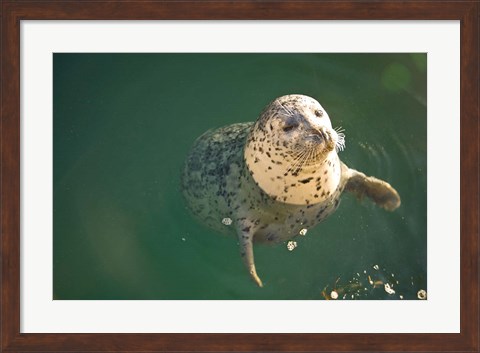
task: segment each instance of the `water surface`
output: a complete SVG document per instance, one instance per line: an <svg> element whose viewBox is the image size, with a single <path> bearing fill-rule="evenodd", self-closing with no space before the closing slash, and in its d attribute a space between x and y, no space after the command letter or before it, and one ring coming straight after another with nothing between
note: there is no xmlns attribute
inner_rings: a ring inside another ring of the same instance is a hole
<svg viewBox="0 0 480 353"><path fill-rule="evenodd" d="M322 299L335 288L347 299L415 299L419 289L427 290L427 252L426 199L427 185L426 54L54 54L54 196L54 246L53 271L55 299ZM194 140L206 130L238 122L253 121L268 102L279 96L294 93L309 95L319 100L330 116L333 126L345 128L347 148L339 156L349 166L387 181L397 189L402 199L402 207L391 213L377 207L367 200L359 201L345 193L336 213L302 237L296 237L298 247L290 253L285 244L255 247L256 266L266 287L259 289L251 282L240 258L236 239L221 235L199 224L189 213L181 196L179 182L183 163ZM370 281L392 284L396 294L387 294L383 285L371 286Z"/></svg>

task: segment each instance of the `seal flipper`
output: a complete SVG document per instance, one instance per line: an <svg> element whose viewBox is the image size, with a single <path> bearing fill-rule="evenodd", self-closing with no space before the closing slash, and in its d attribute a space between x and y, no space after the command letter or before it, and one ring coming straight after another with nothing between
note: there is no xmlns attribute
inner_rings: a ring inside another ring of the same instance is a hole
<svg viewBox="0 0 480 353"><path fill-rule="evenodd" d="M263 287L263 284L256 272L254 260L253 247L253 237L255 229L252 223L245 220L238 224L238 230L237 230L240 247L241 256L244 264L249 272L251 277L254 281L259 287Z"/></svg>
<svg viewBox="0 0 480 353"><path fill-rule="evenodd" d="M343 164L342 167L348 168L348 180L345 186L345 190L354 194L360 199L367 196L379 206L384 208L389 211L392 211L399 207L401 203L400 197L398 193L389 183L371 176L367 176L364 174L353 169L350 169Z"/></svg>

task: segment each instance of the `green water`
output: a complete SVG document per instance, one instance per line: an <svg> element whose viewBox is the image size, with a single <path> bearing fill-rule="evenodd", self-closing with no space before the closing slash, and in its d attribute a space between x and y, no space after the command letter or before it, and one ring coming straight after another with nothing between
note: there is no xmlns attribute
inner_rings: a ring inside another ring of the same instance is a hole
<svg viewBox="0 0 480 353"><path fill-rule="evenodd" d="M427 290L427 185L426 54L54 54L54 151L53 185L54 189L54 256L53 261L54 299L325 299L321 292L334 289L352 299L416 299L419 289ZM391 213L380 209L367 200L359 201L345 193L336 213L302 237L296 237L298 247L290 253L285 244L255 247L256 265L266 287L256 288L240 260L236 239L217 234L195 221L186 208L179 187L182 164L194 140L206 130L238 122L253 121L265 105L275 97L298 92L316 98L328 112L334 127L342 126L345 130L347 148L339 156L349 166L387 181L397 189L402 199L402 207ZM368 280L392 284L396 294L387 294L382 284L374 288Z"/></svg>

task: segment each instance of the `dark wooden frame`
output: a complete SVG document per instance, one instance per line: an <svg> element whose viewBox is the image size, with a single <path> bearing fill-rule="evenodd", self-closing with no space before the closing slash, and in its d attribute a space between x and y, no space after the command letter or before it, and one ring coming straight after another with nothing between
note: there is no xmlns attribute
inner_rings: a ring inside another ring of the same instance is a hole
<svg viewBox="0 0 480 353"><path fill-rule="evenodd" d="M96 351L210 351L215 352L238 351L290 351L294 352L329 351L469 351L479 351L479 279L478 275L479 173L479 1L323 1L219 1L111 1L91 0L85 1L3 0L1 10L1 247L1 349L6 352L31 351L43 352ZM205 19L306 20L320 19L339 20L410 20L460 20L461 26L461 243L461 333L457 334L212 334L20 334L20 65L20 20L37 20L83 19L94 20L184 19L193 20Z"/></svg>

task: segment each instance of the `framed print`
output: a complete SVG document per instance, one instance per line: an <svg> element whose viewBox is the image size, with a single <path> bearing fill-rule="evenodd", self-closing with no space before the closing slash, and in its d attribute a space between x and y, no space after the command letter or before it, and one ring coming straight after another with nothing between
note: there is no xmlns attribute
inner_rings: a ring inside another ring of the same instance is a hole
<svg viewBox="0 0 480 353"><path fill-rule="evenodd" d="M2 6L1 166L2 200L2 350L13 351L478 351L478 218L479 2L360 2L244 1L232 2L97 1L93 2L3 1Z"/></svg>

